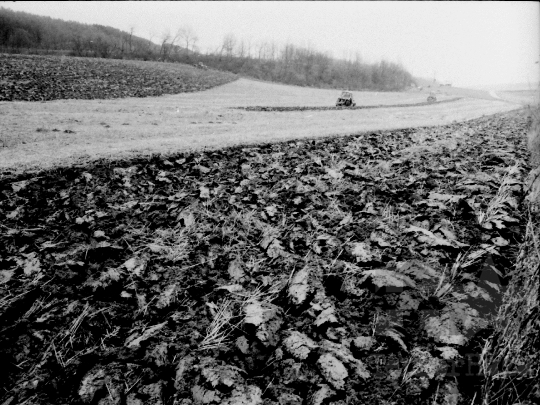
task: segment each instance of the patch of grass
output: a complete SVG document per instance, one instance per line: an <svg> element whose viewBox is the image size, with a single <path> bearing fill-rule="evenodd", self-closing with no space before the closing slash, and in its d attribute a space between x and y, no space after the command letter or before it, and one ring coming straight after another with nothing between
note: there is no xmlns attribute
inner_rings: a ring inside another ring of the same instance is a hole
<svg viewBox="0 0 540 405"><path fill-rule="evenodd" d="M511 274L512 278L497 317L495 327L495 333L487 340L482 354L481 365L485 380L483 391L483 405L497 404L495 405L512 404L526 400L533 401L524 403L534 403L540 399L540 356L537 350L540 340L539 326L540 316L538 310L540 303L539 299L540 273L540 222L537 218L531 218L527 226L526 241L521 247L517 265Z"/></svg>
<svg viewBox="0 0 540 405"><path fill-rule="evenodd" d="M395 228L399 228L400 225L403 221L402 216L396 207L392 205L389 201L384 207L380 213L384 221Z"/></svg>
<svg viewBox="0 0 540 405"><path fill-rule="evenodd" d="M193 227L182 228L177 226L178 227L167 229L158 229L153 232L151 237L146 237L145 239L147 248L152 252L161 253L166 260L173 262L179 262L187 258L190 252L191 242Z"/></svg>
<svg viewBox="0 0 540 405"><path fill-rule="evenodd" d="M377 160L375 161L368 161L360 165L360 168L364 174L365 173L370 176L379 177L391 173L391 162L383 160Z"/></svg>
<svg viewBox="0 0 540 405"><path fill-rule="evenodd" d="M528 220L525 241L520 247L520 251L515 268L510 271L510 282L495 322L495 331L485 344L480 363L484 377L482 405L492 405L536 403L540 400L540 357L538 350L540 343L540 314L538 310L540 306L540 213L537 206L539 197L540 181L538 174L540 167L540 110L538 105L530 110L532 121L528 136L528 147L531 154L532 171L530 176L531 182L528 199Z"/></svg>
<svg viewBox="0 0 540 405"><path fill-rule="evenodd" d="M531 162L534 167L540 166L540 104L530 108L531 116L532 120L531 127L528 134L528 147L531 154Z"/></svg>

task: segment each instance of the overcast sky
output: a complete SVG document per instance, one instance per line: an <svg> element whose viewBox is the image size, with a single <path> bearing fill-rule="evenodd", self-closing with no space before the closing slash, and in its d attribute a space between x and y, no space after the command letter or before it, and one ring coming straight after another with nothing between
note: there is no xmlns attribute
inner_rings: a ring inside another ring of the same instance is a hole
<svg viewBox="0 0 540 405"><path fill-rule="evenodd" d="M191 26L199 38L198 46L203 50L218 48L226 34L230 33L255 45L262 41L273 41L277 44L291 43L300 46L311 46L319 51L330 52L335 58L341 58L348 53L360 53L364 61L373 62L383 59L400 63L415 76L450 81L456 86L538 82L540 75L539 64L535 64L540 58L540 4L535 1L511 2L415 2L311 1L301 2L293 1L229 2L225 1L133 2L35 2L0 2L1 6L15 10L85 23L105 25L128 31L133 25L136 34L149 39L152 34L155 42L167 29L173 33L183 26Z"/></svg>

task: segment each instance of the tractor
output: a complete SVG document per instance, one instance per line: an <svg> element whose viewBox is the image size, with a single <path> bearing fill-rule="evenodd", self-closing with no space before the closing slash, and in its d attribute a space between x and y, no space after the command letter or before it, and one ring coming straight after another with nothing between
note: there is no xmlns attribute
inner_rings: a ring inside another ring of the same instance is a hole
<svg viewBox="0 0 540 405"><path fill-rule="evenodd" d="M347 107L352 106L356 106L352 93L348 91L343 91L339 97L338 98L336 103L336 107L345 106Z"/></svg>
<svg viewBox="0 0 540 405"><path fill-rule="evenodd" d="M430 92L429 97L428 95L427 102L429 103L433 103L437 101L437 100L436 96L434 92Z"/></svg>

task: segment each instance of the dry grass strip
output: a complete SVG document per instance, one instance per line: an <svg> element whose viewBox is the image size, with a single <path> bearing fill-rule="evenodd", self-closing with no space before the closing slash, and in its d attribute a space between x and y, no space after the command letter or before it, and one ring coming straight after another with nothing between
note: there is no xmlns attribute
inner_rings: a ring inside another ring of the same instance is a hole
<svg viewBox="0 0 540 405"><path fill-rule="evenodd" d="M538 108L533 111L533 120L529 134L529 146L534 170L530 173L527 205L529 218L524 242L521 246L516 266L509 274L511 278L501 307L498 314L493 335L487 340L482 354L481 363L485 380L483 391L483 405L497 405L539 403L540 396L540 327L540 195L537 191L540 186L540 116Z"/></svg>

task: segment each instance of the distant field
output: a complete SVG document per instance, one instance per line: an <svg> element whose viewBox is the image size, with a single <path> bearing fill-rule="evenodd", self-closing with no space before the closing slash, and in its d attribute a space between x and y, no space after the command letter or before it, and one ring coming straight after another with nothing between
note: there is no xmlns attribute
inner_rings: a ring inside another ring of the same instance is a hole
<svg viewBox="0 0 540 405"><path fill-rule="evenodd" d="M525 88L508 90L503 90L496 87L495 85L493 89L485 88L477 88L473 89L448 86L440 86L436 85L431 87L423 87L421 93L426 94L433 92L439 97L448 97L452 96L491 100L501 100L512 103L526 105L538 103L539 97L539 89L534 87L526 89Z"/></svg>
<svg viewBox="0 0 540 405"><path fill-rule="evenodd" d="M540 93L538 89L534 90L529 90L507 91L496 92L502 99L513 102L523 104L538 104L540 99Z"/></svg>
<svg viewBox="0 0 540 405"><path fill-rule="evenodd" d="M422 92L427 94L428 93L433 92L439 97L448 97L453 96L474 98L476 99L497 100L489 91L485 90L472 89L455 87L449 86L438 86L429 88L424 87Z"/></svg>
<svg viewBox="0 0 540 405"><path fill-rule="evenodd" d="M333 106L340 91L306 88L242 79L234 82L201 92L154 97L105 100L60 100L43 103L25 102L0 102L0 113L2 117L2 131L0 135L0 170L13 172L81 162L111 156L127 157L142 154L164 153L288 139L325 136L388 129L445 124L516 109L517 105L493 99L465 98L455 102L427 106L382 108L374 110L312 111L280 113L239 111L231 108L254 105L283 106ZM354 92L358 105L402 104L419 103L426 101L426 94L419 92ZM437 99L454 98L454 94L448 95L440 94Z"/></svg>
<svg viewBox="0 0 540 405"><path fill-rule="evenodd" d="M235 80L237 76L231 73L212 70L202 70L186 64L92 58L33 55L22 55L0 54L0 101L43 101L69 99L109 99L129 97L146 97L197 91L203 90Z"/></svg>

